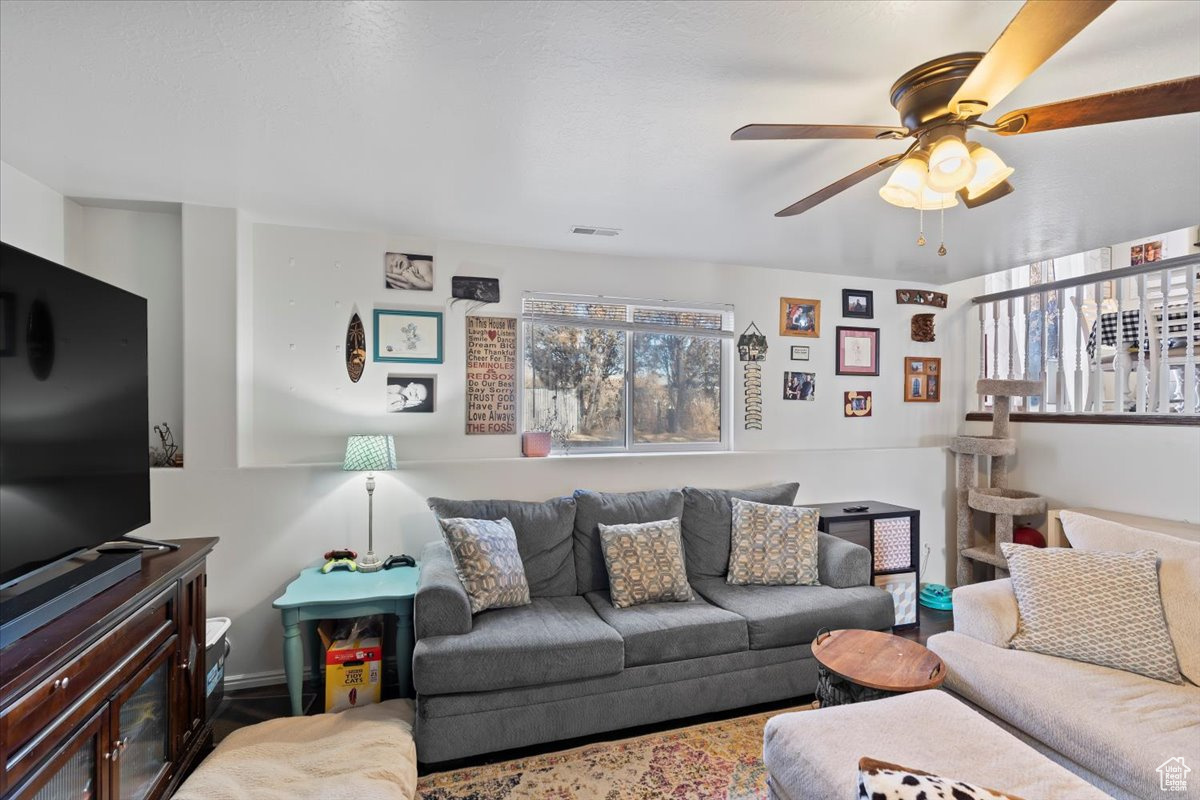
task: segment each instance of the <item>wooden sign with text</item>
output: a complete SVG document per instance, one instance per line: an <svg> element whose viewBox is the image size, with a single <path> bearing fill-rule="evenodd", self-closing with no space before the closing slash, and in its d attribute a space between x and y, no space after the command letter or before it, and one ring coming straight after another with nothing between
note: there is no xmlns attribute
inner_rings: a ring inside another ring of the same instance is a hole
<svg viewBox="0 0 1200 800"><path fill-rule="evenodd" d="M466 434L516 434L516 411L515 380L517 345L517 318L477 316L467 316L466 321L467 341L466 388L467 407Z"/></svg>

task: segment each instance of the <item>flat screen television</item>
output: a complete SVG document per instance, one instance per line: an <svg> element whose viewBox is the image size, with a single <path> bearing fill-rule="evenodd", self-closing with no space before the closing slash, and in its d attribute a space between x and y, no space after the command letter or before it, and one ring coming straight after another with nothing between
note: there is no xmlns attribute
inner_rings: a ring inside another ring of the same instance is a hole
<svg viewBox="0 0 1200 800"><path fill-rule="evenodd" d="M7 244L0 244L0 553L0 586L7 586L49 564L132 531L150 522L147 344L147 301L143 298Z"/></svg>

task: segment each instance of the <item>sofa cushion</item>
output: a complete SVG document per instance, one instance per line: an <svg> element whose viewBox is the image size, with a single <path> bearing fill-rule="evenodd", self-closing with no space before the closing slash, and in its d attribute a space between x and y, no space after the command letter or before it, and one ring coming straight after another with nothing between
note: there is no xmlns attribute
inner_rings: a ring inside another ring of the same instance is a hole
<svg viewBox="0 0 1200 800"><path fill-rule="evenodd" d="M488 609L527 605L530 601L530 594L512 525L506 518L497 521L461 518L448 518L439 520L446 541L449 546L456 572L469 599L472 615Z"/></svg>
<svg viewBox="0 0 1200 800"><path fill-rule="evenodd" d="M592 678L621 672L624 662L623 642L619 633L603 622L583 596L535 598L530 605L485 611L475 616L472 630L467 634L424 638L415 645L413 674L417 693L428 694L486 691Z"/></svg>
<svg viewBox="0 0 1200 800"><path fill-rule="evenodd" d="M1172 757L1183 756L1188 764L1200 763L1200 687L1162 682L1124 671L1043 654L999 648L954 631L931 636L927 645L946 662L947 672L945 687L1092 773L1136 797L1160 797L1157 768Z"/></svg>
<svg viewBox="0 0 1200 800"><path fill-rule="evenodd" d="M1010 642L1010 647L1117 668L1174 683L1182 683L1174 648L1168 633L1159 590L1156 553L1146 550L1127 553L1094 552L1055 548L1048 549L1005 543L1001 547L1008 564L1019 609L1018 630Z"/></svg>
<svg viewBox="0 0 1200 800"><path fill-rule="evenodd" d="M1064 510L1060 514L1063 529L1072 547L1083 550L1125 552L1143 549L1155 551L1158 557L1160 591L1168 632L1173 642L1181 673L1194 684L1200 684L1200 611L1200 543L1161 533L1134 528L1112 521Z"/></svg>
<svg viewBox="0 0 1200 800"><path fill-rule="evenodd" d="M647 603L686 602L694 598L685 570L678 518L654 522L599 526L602 548L609 580L609 591L614 607L624 608Z"/></svg>
<svg viewBox="0 0 1200 800"><path fill-rule="evenodd" d="M429 507L440 519L457 517L490 520L509 519L516 534L518 545L532 597L568 596L576 594L574 560L572 550L572 535L575 519L575 500L569 497L556 498L543 502L527 502L507 500L455 500L433 497L428 500Z"/></svg>
<svg viewBox="0 0 1200 800"><path fill-rule="evenodd" d="M608 589L608 578L600 541L599 527L601 523L611 525L660 521L682 516L683 502L682 491L675 489L667 489L627 493L603 493L578 489L574 494L576 509L574 525L574 560L578 594Z"/></svg>
<svg viewBox="0 0 1200 800"><path fill-rule="evenodd" d="M692 582L693 589L712 604L737 614L747 620L749 642L751 649L764 649L811 642L820 629L860 628L874 630L890 629L894 622L894 607L891 595L882 589L866 586L839 589L825 586L744 586L730 585L720 578L699 578Z"/></svg>
<svg viewBox="0 0 1200 800"><path fill-rule="evenodd" d="M683 489L684 503L681 523L689 576L708 577L721 577L725 575L730 559L732 514L731 501L735 498L766 504L789 505L794 502L799 483L789 483L776 486L747 489L728 490L687 487Z"/></svg>
<svg viewBox="0 0 1200 800"><path fill-rule="evenodd" d="M745 619L736 614L716 607L699 598L683 603L653 603L624 608L615 608L607 591L595 591L584 595L602 620L617 631L624 641L626 667L669 662L748 650L747 625Z"/></svg>
<svg viewBox="0 0 1200 800"><path fill-rule="evenodd" d="M727 583L740 585L818 585L818 510L810 508L764 504L735 498L732 502L733 512L732 542Z"/></svg>

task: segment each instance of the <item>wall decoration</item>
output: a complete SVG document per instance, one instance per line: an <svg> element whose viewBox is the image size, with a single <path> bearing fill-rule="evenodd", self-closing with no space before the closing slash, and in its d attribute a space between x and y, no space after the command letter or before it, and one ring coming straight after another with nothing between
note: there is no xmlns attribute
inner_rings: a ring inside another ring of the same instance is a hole
<svg viewBox="0 0 1200 800"><path fill-rule="evenodd" d="M940 292L926 290L908 289L896 289L896 303L901 304L909 304L926 305L941 308L947 308L948 295Z"/></svg>
<svg viewBox="0 0 1200 800"><path fill-rule="evenodd" d="M455 299L468 300L480 303L497 303L500 299L500 290L499 279L482 277L452 276L451 281L452 286L451 296Z"/></svg>
<svg viewBox="0 0 1200 800"><path fill-rule="evenodd" d="M879 376L879 328L839 326L836 329L836 375L846 375Z"/></svg>
<svg viewBox="0 0 1200 800"><path fill-rule="evenodd" d="M158 425L153 426L154 433L160 438L160 448L151 448L151 467L178 468L183 467L183 456L180 452L168 423L164 421Z"/></svg>
<svg viewBox="0 0 1200 800"><path fill-rule="evenodd" d="M790 349L790 359L794 361L808 361L810 358L810 350L809 346L792 345Z"/></svg>
<svg viewBox="0 0 1200 800"><path fill-rule="evenodd" d="M809 372L784 372L784 385L783 400L802 400L811 401L815 400L815 373Z"/></svg>
<svg viewBox="0 0 1200 800"><path fill-rule="evenodd" d="M842 313L843 317L873 319L873 292L868 290L842 289Z"/></svg>
<svg viewBox="0 0 1200 800"><path fill-rule="evenodd" d="M904 402L940 402L941 359L926 357L906 357L904 361Z"/></svg>
<svg viewBox="0 0 1200 800"><path fill-rule="evenodd" d="M1137 245L1131 247L1130 265L1134 266L1146 263L1155 262L1161 260L1163 245L1161 239Z"/></svg>
<svg viewBox="0 0 1200 800"><path fill-rule="evenodd" d="M435 409L436 376L393 375L389 374L387 378L386 397L386 410L390 413L432 413Z"/></svg>
<svg viewBox="0 0 1200 800"><path fill-rule="evenodd" d="M517 319L510 317L467 316L466 321L467 334L466 379L467 414L466 434L516 434L516 397L515 386L517 343Z"/></svg>
<svg viewBox="0 0 1200 800"><path fill-rule="evenodd" d="M354 312L350 318L346 332L345 347L345 363L348 376L353 383L357 383L361 378L365 368L367 354L365 329L358 313Z"/></svg>
<svg viewBox="0 0 1200 800"><path fill-rule="evenodd" d="M814 299L788 298L780 298L780 319L779 323L780 335L819 338L820 326L820 301Z"/></svg>
<svg viewBox="0 0 1200 800"><path fill-rule="evenodd" d="M934 317L933 313L920 313L913 315L911 322L911 337L913 341L922 342L935 342Z"/></svg>
<svg viewBox="0 0 1200 800"><path fill-rule="evenodd" d="M443 316L442 312L374 309L374 362L443 363Z"/></svg>
<svg viewBox="0 0 1200 800"><path fill-rule="evenodd" d="M428 255L388 252L385 256L385 288L404 290L433 291L434 282L434 256Z"/></svg>
<svg viewBox="0 0 1200 800"><path fill-rule="evenodd" d="M872 392L868 391L849 391L844 393L844 417L867 417L872 415Z"/></svg>
<svg viewBox="0 0 1200 800"><path fill-rule="evenodd" d="M767 338L752 321L737 341L739 359L744 365L744 384L745 430L762 430L762 391L761 362L765 361L767 349Z"/></svg>

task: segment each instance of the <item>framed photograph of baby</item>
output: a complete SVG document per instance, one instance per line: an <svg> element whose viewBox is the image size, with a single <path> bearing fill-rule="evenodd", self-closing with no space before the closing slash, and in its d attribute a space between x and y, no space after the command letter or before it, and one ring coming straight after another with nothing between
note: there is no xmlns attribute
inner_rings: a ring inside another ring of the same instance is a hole
<svg viewBox="0 0 1200 800"><path fill-rule="evenodd" d="M385 288L403 290L432 291L434 284L434 256L427 255L392 252L386 252L385 257Z"/></svg>
<svg viewBox="0 0 1200 800"><path fill-rule="evenodd" d="M389 374L387 379L386 410L390 413L432 413L435 409L436 376L428 375L422 376Z"/></svg>

